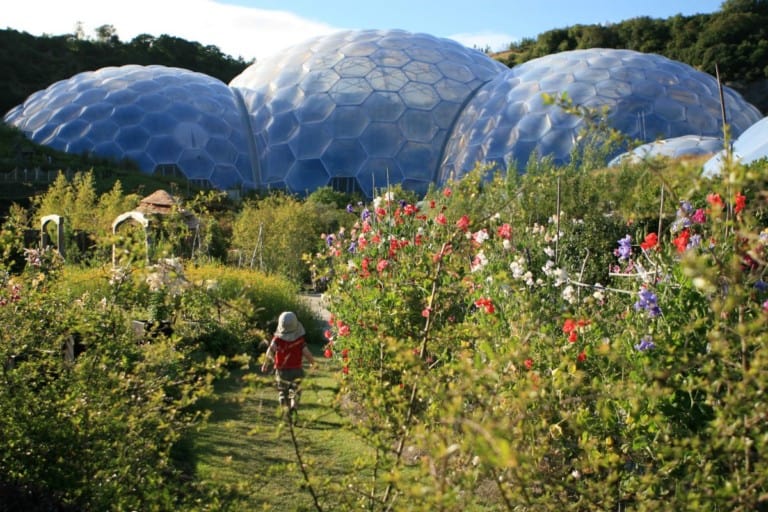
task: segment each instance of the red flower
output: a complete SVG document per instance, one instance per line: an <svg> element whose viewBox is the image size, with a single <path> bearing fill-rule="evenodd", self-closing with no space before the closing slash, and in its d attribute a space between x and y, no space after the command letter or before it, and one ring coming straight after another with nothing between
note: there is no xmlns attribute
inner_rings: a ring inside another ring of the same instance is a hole
<svg viewBox="0 0 768 512"><path fill-rule="evenodd" d="M575 343L578 339L578 334L576 330L574 330L569 333L568 340L571 343Z"/></svg>
<svg viewBox="0 0 768 512"><path fill-rule="evenodd" d="M527 358L524 362L525 367L529 370L533 367L533 361L531 358Z"/></svg>
<svg viewBox="0 0 768 512"><path fill-rule="evenodd" d="M449 188L447 188L443 190L443 195L447 198L451 196L452 192L453 191Z"/></svg>
<svg viewBox="0 0 768 512"><path fill-rule="evenodd" d="M739 192L735 194L735 202L734 209L735 213L739 213L745 208L746 204L746 196L745 196Z"/></svg>
<svg viewBox="0 0 768 512"><path fill-rule="evenodd" d="M435 200L430 200L429 206L431 207L429 208L435 208L436 204Z"/></svg>
<svg viewBox="0 0 768 512"><path fill-rule="evenodd" d="M377 264L377 271L380 273L387 269L388 265L389 267L389 263L386 259L381 259Z"/></svg>
<svg viewBox="0 0 768 512"><path fill-rule="evenodd" d="M576 327L577 327L576 323L573 319L569 318L564 321L563 327L562 329L563 333L568 334L574 331L575 331Z"/></svg>
<svg viewBox="0 0 768 512"><path fill-rule="evenodd" d="M340 336L345 336L349 335L351 331L349 326L345 324L341 324L338 328L338 332Z"/></svg>
<svg viewBox="0 0 768 512"><path fill-rule="evenodd" d="M649 233L645 238L643 242L639 243L641 248L646 251L653 249L658 249L658 237L656 233Z"/></svg>
<svg viewBox="0 0 768 512"><path fill-rule="evenodd" d="M511 237L511 226L506 223L498 227L497 232L500 237L504 239L510 239Z"/></svg>
<svg viewBox="0 0 768 512"><path fill-rule="evenodd" d="M342 357L344 360L348 359L349 355L349 349L345 348L342 351Z"/></svg>
<svg viewBox="0 0 768 512"><path fill-rule="evenodd" d="M342 373L346 375L347 374L349 373L349 369L348 366L344 366L342 369Z"/></svg>
<svg viewBox="0 0 768 512"><path fill-rule="evenodd" d="M690 237L690 233L688 229L683 229L678 235L674 240L673 238L673 243L677 249L677 253L683 253L686 249L689 242Z"/></svg>
<svg viewBox="0 0 768 512"><path fill-rule="evenodd" d="M436 216L435 221L436 222L441 225L445 225L447 224L447 220L444 214L442 213L441 213Z"/></svg>
<svg viewBox="0 0 768 512"><path fill-rule="evenodd" d="M464 215L457 221L456 226L463 231L467 232L470 222L468 215Z"/></svg>
<svg viewBox="0 0 768 512"><path fill-rule="evenodd" d="M325 338L329 340L332 340L332 332L329 330L325 330L324 333L323 332Z"/></svg>
<svg viewBox="0 0 768 512"><path fill-rule="evenodd" d="M407 215L413 215L418 211L417 207L411 204L406 204L404 208L404 213Z"/></svg>
<svg viewBox="0 0 768 512"><path fill-rule="evenodd" d="M587 357L585 351L582 351L578 354L577 359L580 363L581 362L585 361Z"/></svg>
<svg viewBox="0 0 768 512"><path fill-rule="evenodd" d="M474 303L477 307L481 307L485 309L486 313L491 314L495 313L495 308L491 299L483 297L483 298L476 299Z"/></svg>
<svg viewBox="0 0 768 512"><path fill-rule="evenodd" d="M711 206L716 207L722 209L724 206L723 201L720 195L716 193L712 193L714 194L708 194L706 198L706 200Z"/></svg>
<svg viewBox="0 0 768 512"><path fill-rule="evenodd" d="M333 354L332 350L330 349L326 349L324 352L324 356L327 358L331 358Z"/></svg>
<svg viewBox="0 0 768 512"><path fill-rule="evenodd" d="M427 318L429 317L431 312L431 308L428 307L423 309L421 314L422 316L423 317Z"/></svg>

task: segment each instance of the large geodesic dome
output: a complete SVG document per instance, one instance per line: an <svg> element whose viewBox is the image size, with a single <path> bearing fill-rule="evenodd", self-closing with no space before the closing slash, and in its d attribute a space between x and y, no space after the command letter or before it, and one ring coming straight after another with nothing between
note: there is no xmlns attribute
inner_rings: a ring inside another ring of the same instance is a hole
<svg viewBox="0 0 768 512"><path fill-rule="evenodd" d="M281 188L299 192L329 185L348 191L361 191L369 197L376 188L400 182L407 189L423 192L434 182L447 137L464 104L480 86L508 69L481 52L467 48L451 40L397 30L366 30L341 32L313 39L292 48L269 60L252 65L230 83L242 96L249 112L259 159L262 186Z"/></svg>
<svg viewBox="0 0 768 512"><path fill-rule="evenodd" d="M150 66L128 65L80 73L33 94L22 104L11 110L4 119L7 124L18 127L31 140L69 153L87 153L117 160L129 159L135 161L144 173L176 173L202 185L224 189L242 186L254 187L248 135L244 128L244 117L233 92L225 83L207 75L186 70L155 65Z"/></svg>
<svg viewBox="0 0 768 512"><path fill-rule="evenodd" d="M450 178L459 178L480 163L496 164L503 172L514 163L520 172L532 155L551 157L557 165L567 163L584 121L543 100L545 95L567 94L574 104L592 109L608 108L608 123L631 139L651 143L637 151L674 155L714 149L722 134L718 84L713 77L665 57L626 50L593 49L565 52L543 57L510 69L480 52L450 40L398 30L342 31L307 41L250 66L228 84L209 76L178 68L130 65L77 74L34 94L3 117L6 123L20 128L31 140L63 151L135 161L145 173L177 173L201 185L224 189L282 189L303 195L324 186L372 197L376 189L395 183L420 194ZM735 91L724 88L725 105L732 134L737 137L762 116Z"/></svg>
<svg viewBox="0 0 768 512"><path fill-rule="evenodd" d="M615 49L591 49L564 52L535 59L515 67L483 86L465 107L450 136L440 173L440 182L450 177L459 178L480 162L495 164L503 171L513 165L521 172L532 154L549 157L557 164L567 163L584 121L543 100L544 92L556 97L565 92L574 104L597 110L608 108L608 124L633 140L645 142L688 135L718 137L722 135L721 110L718 84L714 77L684 64L658 55ZM732 132L737 136L761 117L760 112L727 86L724 90L725 105Z"/></svg>

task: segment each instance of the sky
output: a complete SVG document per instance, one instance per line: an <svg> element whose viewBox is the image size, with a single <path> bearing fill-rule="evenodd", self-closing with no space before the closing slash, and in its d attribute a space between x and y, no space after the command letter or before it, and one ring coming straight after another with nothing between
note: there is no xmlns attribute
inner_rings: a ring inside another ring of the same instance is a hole
<svg viewBox="0 0 768 512"><path fill-rule="evenodd" d="M142 33L157 37L165 34L208 45L215 45L225 54L247 60L262 60L283 49L313 37L348 29L400 29L453 39L469 47L499 51L524 38L534 38L544 31L579 24L609 24L640 16L666 18L678 14L689 15L719 11L723 0L393 0L22 0L14 3L13 9L4 9L0 21L0 28L8 28L36 35L58 35L72 33L80 22L87 37L95 38L95 27L112 24L120 41L127 42Z"/></svg>

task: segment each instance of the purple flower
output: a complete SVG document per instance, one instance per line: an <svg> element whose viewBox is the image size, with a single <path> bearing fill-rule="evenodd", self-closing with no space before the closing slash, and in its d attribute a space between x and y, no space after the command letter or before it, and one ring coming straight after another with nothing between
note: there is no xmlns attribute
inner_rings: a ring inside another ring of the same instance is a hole
<svg viewBox="0 0 768 512"><path fill-rule="evenodd" d="M354 213L354 208L352 204L348 204L346 207L346 211L349 213Z"/></svg>
<svg viewBox="0 0 768 512"><path fill-rule="evenodd" d="M371 216L371 213L369 209L368 208L364 208L361 213L361 219L364 221L368 220Z"/></svg>
<svg viewBox="0 0 768 512"><path fill-rule="evenodd" d="M646 351L655 348L655 344L650 336L646 336L641 339L639 343L634 345L634 348L639 351Z"/></svg>
<svg viewBox="0 0 768 512"><path fill-rule="evenodd" d="M765 292L768 288L768 283L767 283L761 279L756 282L755 281L754 287L760 292Z"/></svg>
<svg viewBox="0 0 768 512"><path fill-rule="evenodd" d="M326 243L328 246L332 246L334 241L334 235L332 234L330 234L326 236Z"/></svg>
<svg viewBox="0 0 768 512"><path fill-rule="evenodd" d="M688 243L686 247L686 249L690 249L701 246L702 237L698 234L695 234L690 237L690 238Z"/></svg>
<svg viewBox="0 0 768 512"><path fill-rule="evenodd" d="M656 295L648 289L643 288L638 293L639 297L638 301L634 305L635 311L640 311L644 310L648 313L649 317L654 318L660 315L661 311L658 305Z"/></svg>
<svg viewBox="0 0 768 512"><path fill-rule="evenodd" d="M630 235L626 235L626 236L618 241L619 246L616 250L615 253L618 257L620 261L626 260L630 258L631 254L631 239Z"/></svg>
<svg viewBox="0 0 768 512"><path fill-rule="evenodd" d="M680 201L680 207L677 212L678 217L690 215L693 210L693 207L689 201Z"/></svg>
<svg viewBox="0 0 768 512"><path fill-rule="evenodd" d="M349 246L347 250L347 251L351 253L355 253L357 250L357 243L358 242L352 241Z"/></svg>

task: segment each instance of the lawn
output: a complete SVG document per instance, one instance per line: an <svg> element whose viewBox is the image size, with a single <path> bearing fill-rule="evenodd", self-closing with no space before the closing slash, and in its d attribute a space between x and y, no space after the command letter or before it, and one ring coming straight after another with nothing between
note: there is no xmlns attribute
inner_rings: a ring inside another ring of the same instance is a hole
<svg viewBox="0 0 768 512"><path fill-rule="evenodd" d="M314 510L313 500L298 464L288 421L280 415L273 376L261 374L253 363L250 369L234 369L229 377L216 384L216 397L202 405L212 411L208 424L193 438L194 459L191 463L198 479L227 486L231 492L222 507L228 510ZM304 382L298 420L293 430L299 451L323 510L333 510L325 498L330 478L357 470L360 462L371 457L370 449L345 427L345 420L338 412L336 405L338 386L336 379L338 368L333 362L316 356L317 367L308 371Z"/></svg>

